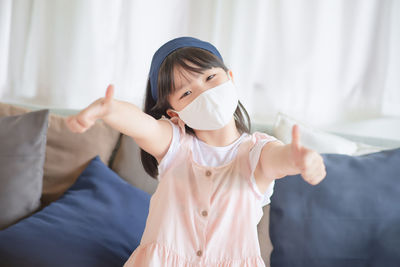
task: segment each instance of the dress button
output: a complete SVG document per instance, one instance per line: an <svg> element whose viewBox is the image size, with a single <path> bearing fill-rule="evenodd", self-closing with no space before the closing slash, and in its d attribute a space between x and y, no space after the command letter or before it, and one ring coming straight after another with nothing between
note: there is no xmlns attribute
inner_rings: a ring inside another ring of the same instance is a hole
<svg viewBox="0 0 400 267"><path fill-rule="evenodd" d="M211 176L212 172L209 170L206 171L206 176Z"/></svg>
<svg viewBox="0 0 400 267"><path fill-rule="evenodd" d="M197 251L197 256L200 256L198 257L202 256L202 251L200 250Z"/></svg>
<svg viewBox="0 0 400 267"><path fill-rule="evenodd" d="M209 213L205 210L203 211L202 212L202 216L206 217L208 214Z"/></svg>

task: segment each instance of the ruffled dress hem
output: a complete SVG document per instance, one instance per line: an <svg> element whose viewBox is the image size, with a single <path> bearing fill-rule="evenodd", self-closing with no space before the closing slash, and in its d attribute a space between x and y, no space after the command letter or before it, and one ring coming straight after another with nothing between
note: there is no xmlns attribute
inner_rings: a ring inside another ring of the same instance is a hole
<svg viewBox="0 0 400 267"><path fill-rule="evenodd" d="M141 245L136 249L125 264L124 267L206 267L265 267L265 264L261 257L262 256L247 257L243 259L227 259L213 260L205 258L205 257L197 259L188 259L178 254L167 247L157 243L148 243L150 244Z"/></svg>

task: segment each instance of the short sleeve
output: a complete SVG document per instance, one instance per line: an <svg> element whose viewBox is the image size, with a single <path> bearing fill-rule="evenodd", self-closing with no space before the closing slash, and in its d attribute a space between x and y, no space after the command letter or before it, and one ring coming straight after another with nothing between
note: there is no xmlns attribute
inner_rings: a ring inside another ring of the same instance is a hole
<svg viewBox="0 0 400 267"><path fill-rule="evenodd" d="M174 123L170 120L162 116L161 120L167 120L171 125L173 130L173 134L171 143L166 154L165 155L162 159L158 167L159 174L164 172L169 166L173 159L177 150L178 150L181 136L180 129L179 125L178 125ZM157 179L159 179L158 176Z"/></svg>
<svg viewBox="0 0 400 267"><path fill-rule="evenodd" d="M273 193L273 187L274 189L275 180L271 183L264 194L260 192L255 180L254 173L261 155L262 148L268 143L274 141L279 141L275 137L262 133L257 132L253 134L253 138L255 139L255 143L249 153L249 159L251 171L250 181L254 191L261 199L261 206L264 206L270 203L270 199Z"/></svg>

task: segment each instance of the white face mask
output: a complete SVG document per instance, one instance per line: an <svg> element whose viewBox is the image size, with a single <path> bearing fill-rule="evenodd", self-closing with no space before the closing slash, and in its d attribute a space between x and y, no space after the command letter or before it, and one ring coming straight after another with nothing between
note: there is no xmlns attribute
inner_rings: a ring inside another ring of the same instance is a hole
<svg viewBox="0 0 400 267"><path fill-rule="evenodd" d="M191 128L199 130L216 130L225 126L230 122L238 104L238 98L235 86L230 79L228 81L221 84L204 92L197 97L181 111L175 111L184 122Z"/></svg>

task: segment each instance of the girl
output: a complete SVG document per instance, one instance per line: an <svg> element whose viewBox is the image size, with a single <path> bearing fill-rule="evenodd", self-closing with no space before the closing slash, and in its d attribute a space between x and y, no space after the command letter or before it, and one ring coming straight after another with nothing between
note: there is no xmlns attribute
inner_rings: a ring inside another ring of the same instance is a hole
<svg viewBox="0 0 400 267"><path fill-rule="evenodd" d="M92 126L97 119L102 119L112 127L133 138L142 149L141 155L144 168L153 177L159 180L158 188L151 198L148 218L141 242L124 266L265 266L261 257L257 234L257 225L263 214L262 207L268 203L273 190L274 180L288 175L301 174L304 180L314 185L320 182L326 175L322 157L318 153L301 146L298 127L293 127L291 144L285 145L271 136L257 132L250 135L250 121L247 113L238 99L231 71L224 65L221 55L212 44L190 37L180 37L172 40L161 46L153 56L146 93L144 112L132 104L113 99L114 87L108 86L105 97L99 99L76 115L66 119L72 132L84 132Z"/></svg>

